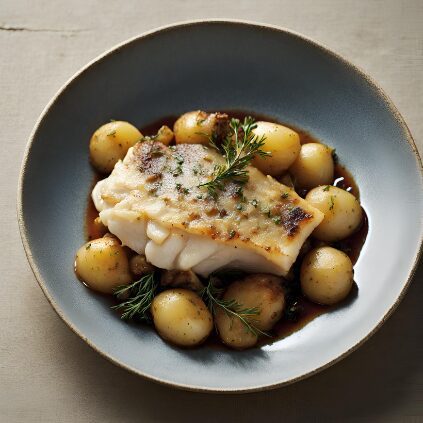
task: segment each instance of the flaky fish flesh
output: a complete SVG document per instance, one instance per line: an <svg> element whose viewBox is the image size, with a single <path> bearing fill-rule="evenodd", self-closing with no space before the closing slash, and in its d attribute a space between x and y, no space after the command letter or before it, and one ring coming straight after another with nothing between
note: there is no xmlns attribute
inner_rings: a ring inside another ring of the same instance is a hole
<svg viewBox="0 0 423 423"><path fill-rule="evenodd" d="M97 183L92 193L92 197L101 219L111 233L117 236L123 244L140 254L144 254L149 262L162 269L192 270L205 277L219 268L236 268L251 272L265 272L285 276L296 259L303 243L323 218L323 214L300 197L292 190L253 167L248 167L249 181L242 187L235 181L229 182L213 198L202 184L210 180L216 165L224 163L224 158L216 150L197 144L181 144L169 147L155 141L146 141L138 143L129 150L124 160L117 163L109 177Z"/></svg>

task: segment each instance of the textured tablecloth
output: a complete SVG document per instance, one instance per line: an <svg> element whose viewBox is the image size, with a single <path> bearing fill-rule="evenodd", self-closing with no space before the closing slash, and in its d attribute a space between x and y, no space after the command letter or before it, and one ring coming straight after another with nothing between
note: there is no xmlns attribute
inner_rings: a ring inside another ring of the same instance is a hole
<svg viewBox="0 0 423 423"><path fill-rule="evenodd" d="M1 143L0 166L0 237L2 244L0 251L0 422L107 422L192 421L209 422L226 421L241 422L278 421L337 421L354 420L378 422L423 421L423 266L419 268L406 297L384 327L356 352L329 369L307 380L273 391L246 395L226 396L183 392L152 383L118 368L101 357L69 330L52 309L39 288L26 260L19 236L15 208L17 182L23 151L32 127L45 105L62 84L83 65L113 45L147 30L176 21L199 18L224 17L261 21L286 27L316 39L362 68L380 83L404 116L421 151L423 134L423 1L298 0L288 1L208 1L80 0L74 1L0 0L0 125Z"/></svg>

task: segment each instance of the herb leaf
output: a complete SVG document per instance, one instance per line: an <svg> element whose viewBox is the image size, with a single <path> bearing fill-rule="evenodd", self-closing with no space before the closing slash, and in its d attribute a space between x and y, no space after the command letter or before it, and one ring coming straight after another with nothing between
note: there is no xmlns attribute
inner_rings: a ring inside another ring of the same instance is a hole
<svg viewBox="0 0 423 423"><path fill-rule="evenodd" d="M142 277L138 280L128 285L123 285L116 288L113 294L119 298L125 297L124 301L117 305L112 307L114 309L123 311L122 312L121 318L125 320L130 320L135 318L139 320L150 321L150 307L158 286L158 283L153 272Z"/></svg>
<svg viewBox="0 0 423 423"><path fill-rule="evenodd" d="M233 299L231 300L223 300L222 296L224 292L224 288L220 288L214 285L215 278L213 276L209 278L207 286L201 291L201 296L214 316L217 308L223 309L228 316L239 319L248 331L257 336L262 335L269 337L271 336L267 333L254 326L257 321L255 317L260 314L260 309L257 307L253 307L247 308Z"/></svg>
<svg viewBox="0 0 423 423"><path fill-rule="evenodd" d="M265 136L259 137L252 132L257 126L253 117L245 117L242 124L238 119L231 119L229 133L218 149L212 138L211 145L222 153L225 159L225 163L221 165L216 165L210 181L209 181L198 186L207 188L209 195L216 199L217 192L223 190L225 183L231 180L238 183L241 186L248 182L248 172L246 169L256 154L262 158L271 154L260 149L264 146Z"/></svg>

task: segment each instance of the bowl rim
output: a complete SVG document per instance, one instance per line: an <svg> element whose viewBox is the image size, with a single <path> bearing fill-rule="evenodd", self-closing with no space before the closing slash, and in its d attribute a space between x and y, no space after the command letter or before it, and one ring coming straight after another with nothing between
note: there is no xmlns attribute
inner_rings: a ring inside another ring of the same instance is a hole
<svg viewBox="0 0 423 423"><path fill-rule="evenodd" d="M283 33L300 40L327 55L335 59L361 76L380 96L389 110L403 130L408 144L414 154L420 173L420 177L423 182L423 167L421 158L411 133L404 119L392 101L375 80L368 75L360 68L350 62L342 56L328 48L323 44L295 31L276 25L239 19L211 18L179 21L171 24L161 26L144 32L115 45L96 57L72 75L57 91L40 114L28 139L23 155L17 189L17 212L18 224L22 242L27 258L33 273L39 285L51 306L72 331L103 357L122 368L150 380L164 385L189 391L215 393L247 393L268 390L288 385L307 378L324 370L337 363L357 349L376 333L396 309L403 298L411 282L423 251L423 236L421 236L420 244L415 253L413 264L409 271L404 285L396 300L369 333L349 349L334 359L308 372L290 380L245 388L214 388L174 382L143 372L109 355L89 339L82 334L64 314L54 299L50 294L32 253L27 230L23 214L23 185L30 153L37 133L44 119L65 90L69 88L80 76L105 58L114 54L129 45L161 34L176 29L197 26L220 24L243 26Z"/></svg>

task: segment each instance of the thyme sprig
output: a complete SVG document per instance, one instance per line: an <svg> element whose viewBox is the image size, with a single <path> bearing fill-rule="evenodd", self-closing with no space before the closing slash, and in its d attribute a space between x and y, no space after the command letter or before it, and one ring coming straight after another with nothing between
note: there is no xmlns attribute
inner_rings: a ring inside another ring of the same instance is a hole
<svg viewBox="0 0 423 423"><path fill-rule="evenodd" d="M220 146L217 146L213 137L210 140L211 145L222 153L225 159L225 163L220 165L215 165L211 180L198 186L207 188L209 195L216 199L217 192L223 190L225 183L231 180L242 186L248 182L248 174L247 167L256 155L263 157L270 155L270 153L262 150L265 140L265 135L261 136L255 135L253 131L257 126L254 119L248 116L244 118L243 124L239 119L231 119L229 127L230 131Z"/></svg>
<svg viewBox="0 0 423 423"><path fill-rule="evenodd" d="M158 286L158 281L156 280L154 272L142 277L138 280L130 284L120 286L115 289L114 294L118 299L125 299L117 305L112 307L114 309L123 311L122 312L121 318L125 320L130 320L135 318L138 320L150 321L150 308Z"/></svg>
<svg viewBox="0 0 423 423"><path fill-rule="evenodd" d="M254 307L247 308L233 299L229 300L223 300L222 297L224 292L224 288L217 287L214 283L215 279L213 276L209 278L207 285L201 292L201 296L210 310L213 316L215 316L216 310L220 307L229 317L233 317L239 319L245 327L247 331L257 336L261 335L269 337L270 335L265 332L258 329L255 324L257 321L256 316L260 315L260 308Z"/></svg>

